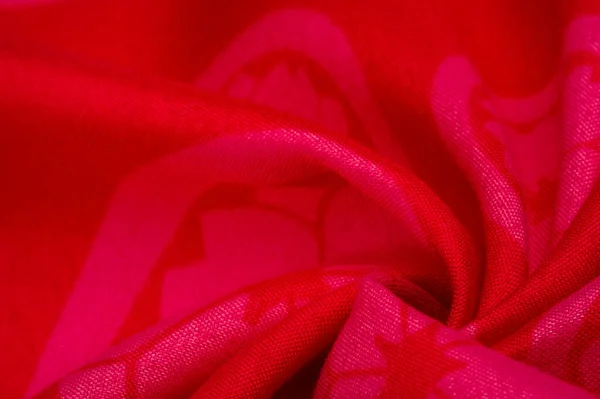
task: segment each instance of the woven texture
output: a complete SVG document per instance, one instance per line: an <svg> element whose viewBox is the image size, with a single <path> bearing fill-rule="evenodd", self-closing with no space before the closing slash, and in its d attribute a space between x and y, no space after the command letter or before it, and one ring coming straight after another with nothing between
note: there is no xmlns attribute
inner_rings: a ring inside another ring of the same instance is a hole
<svg viewBox="0 0 600 399"><path fill-rule="evenodd" d="M335 399L593 398L600 394L600 7L598 1L288 0L211 1L197 0L0 0L0 397L4 399L297 398Z"/></svg>

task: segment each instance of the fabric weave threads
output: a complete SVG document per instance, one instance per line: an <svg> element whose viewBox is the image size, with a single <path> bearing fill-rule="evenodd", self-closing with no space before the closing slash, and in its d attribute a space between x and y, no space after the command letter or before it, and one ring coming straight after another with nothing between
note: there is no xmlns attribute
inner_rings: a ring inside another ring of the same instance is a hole
<svg viewBox="0 0 600 399"><path fill-rule="evenodd" d="M330 0L217 2L180 0L138 1L0 0L0 373L0 397L10 399L314 398L318 399L591 398L600 395L600 189L600 8L596 1L355 1Z"/></svg>

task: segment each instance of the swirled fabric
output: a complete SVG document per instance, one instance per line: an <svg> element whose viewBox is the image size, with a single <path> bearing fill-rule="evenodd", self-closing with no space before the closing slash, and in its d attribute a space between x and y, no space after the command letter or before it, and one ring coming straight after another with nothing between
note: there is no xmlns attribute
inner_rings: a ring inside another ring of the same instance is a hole
<svg viewBox="0 0 600 399"><path fill-rule="evenodd" d="M593 398L600 394L600 2L592 0L278 0L219 1L193 0L0 0L0 397L7 399L163 398L472 399Z"/></svg>

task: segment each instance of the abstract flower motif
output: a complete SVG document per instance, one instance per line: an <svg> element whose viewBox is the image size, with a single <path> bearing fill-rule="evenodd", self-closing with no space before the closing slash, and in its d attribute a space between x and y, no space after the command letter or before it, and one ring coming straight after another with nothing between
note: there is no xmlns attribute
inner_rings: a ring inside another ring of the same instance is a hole
<svg viewBox="0 0 600 399"><path fill-rule="evenodd" d="M189 397L194 391L203 399L266 397L332 344L320 385L340 399L358 398L588 398L581 388L600 393L600 292L580 288L599 274L600 186L600 20L579 4L551 8L550 16L533 6L543 23L522 25L524 35L501 29L515 48L486 72L486 57L505 53L504 46L489 46L490 34L472 35L450 30L445 16L461 24L499 22L483 13L462 16L427 3L425 20L412 27L410 0L398 6L407 12L391 16L391 27L376 5L364 10L326 4L326 17L308 9L284 10L269 3L240 8L230 23L201 24L200 32L211 42L210 53L200 56L202 65L236 32L241 33L201 75L197 84L237 99L229 106L224 95L217 101L196 90L149 77L129 82L127 71L149 58L162 65L160 71L188 70L171 51L197 43L185 0L172 9L162 0L157 18L139 11L132 25L127 12L108 11L139 38L123 35L119 46L95 28L92 42L69 40L53 49L68 32L59 30L38 44L58 58L65 50L74 60L41 62L34 54L47 10L35 10L22 34L33 46L1 48L0 98L3 129L18 134L4 146L11 174L4 204L11 216L3 237L27 232L10 262L7 290L33 279L36 287L48 286L32 301L26 288L1 301L8 310L9 344L31 324L35 330L2 368L9 385L14 378L14 359L26 359L23 376L32 380L28 395L67 375L39 397L48 399ZM456 162L462 166L483 209L473 206L472 215L483 227L473 233L420 174L430 162L415 155L406 169L401 167L400 135L413 134L427 148L428 138L417 129L389 127L386 119L410 122L414 117L434 126L430 113L420 112L433 85L433 114ZM87 55L117 62L106 47L130 53L124 74L85 68ZM55 254L82 252L80 261L47 262L42 249L55 246L63 233L78 238ZM562 20L552 36L564 36L562 43L538 39L525 56L520 41L552 24L556 16ZM166 326L160 325L99 356L113 341L176 313L189 315ZM510 98L499 98L484 80L495 75L517 78ZM413 243L395 231L398 216L407 216L405 227L423 233L413 259ZM50 27L78 16L68 0L57 9ZM394 211L381 217L358 198L359 192ZM530 55L539 60L539 82L518 65ZM325 168L337 177L330 181L297 181ZM441 67L443 78L431 75L446 56L466 68ZM66 301L38 309L35 302L55 294ZM17 266L25 265L32 277L13 279L13 257ZM411 42L407 53L389 46L394 38ZM476 345L451 327L461 328L490 346ZM13 297L23 311L34 323L19 323ZM528 9L518 7L509 14L529 22ZM45 0L0 0L0 6L41 2ZM415 76L398 73L395 63L410 64ZM529 353L530 367L506 356ZM387 35L396 27L413 29L413 35ZM82 199L96 200L102 206L78 209ZM536 359L529 347L534 340L545 346ZM67 216L89 210L92 222ZM491 51L469 43L471 36L479 37ZM558 59L546 64L547 44ZM565 60L562 74L550 82L557 66ZM41 253L33 260L19 255L26 251ZM204 15L211 19L219 7L213 4ZM55 280L67 280L69 287L53 287ZM26 9L14 25L29 21ZM539 83L548 87L527 98ZM536 336L530 326L544 319ZM63 276L35 273L48 268ZM410 84L411 96L397 94ZM574 292L584 300L565 301ZM387 116L378 111L377 103L385 104ZM451 56L459 49L467 50L464 57ZM206 309L203 305L233 293ZM72 54L85 46L89 53ZM357 386L362 390L339 396Z"/></svg>
<svg viewBox="0 0 600 399"><path fill-rule="evenodd" d="M487 157L515 191L519 192L519 186L513 172L507 163L507 149L505 144L488 126L494 123L502 123L494 113L485 106L487 94L482 86L475 86L471 93L469 106L470 110L471 123L473 124L474 128L475 139L487 156Z"/></svg>
<svg viewBox="0 0 600 399"><path fill-rule="evenodd" d="M466 366L466 363L448 356L447 351L453 348L464 344L469 341L453 341L443 344L438 343L436 337L443 325L437 323L431 324L412 334L408 334L398 343L391 342L378 334L375 338L375 345L386 359L387 367L383 373L386 381L384 390L381 394L381 399L388 399L405 397L426 399L432 392L440 398L447 398L444 392L436 386L445 376ZM417 367L410 359L421 359L421 364Z"/></svg>
<svg viewBox="0 0 600 399"><path fill-rule="evenodd" d="M306 278L299 276L295 279L275 279L264 283L260 285L260 289L255 289L249 292L249 301L244 314L244 320L251 325L257 325L266 312L281 304L283 304L289 314L298 309L309 302L309 298L322 295L330 291L332 287L326 282L326 278L341 279L349 278L354 279L365 273L358 270L346 269L320 269L308 273Z"/></svg>
<svg viewBox="0 0 600 399"><path fill-rule="evenodd" d="M115 397L138 398L146 397L151 394L168 395L176 395L189 394L212 368L228 355L212 348L207 349L205 343L210 342L215 346L236 343L240 345L259 331L262 326L251 329L239 321L241 302L238 296L211 307L201 310L173 324L152 333L143 335L136 340L124 342L112 348L112 353L75 371L35 398L44 398L52 392L58 398L65 399L85 397ZM110 392L97 382L104 377L113 378ZM157 378L152 374L160 369L161 378ZM188 360L193 359L202 365L198 367ZM178 378L175 384L170 380L175 374ZM72 386L79 387L72 391ZM180 351L186 352L183 357Z"/></svg>
<svg viewBox="0 0 600 399"><path fill-rule="evenodd" d="M447 353L451 349L475 343L468 340L452 340L448 342L440 343L438 336L443 327L441 323L429 320L427 325L421 327L416 331L409 331L408 306L403 304L400 315L401 323L401 338L396 343L380 334L374 334L374 346L384 359L385 366L378 366L365 369L353 369L345 371L338 371L328 367L323 371L322 379L325 386L323 398L339 398L332 393L336 385L348 383L354 379L383 379L383 386L377 398L382 399L405 398L424 399L433 395L438 398L445 399L449 397L438 385L442 379L451 373L462 369L467 366L466 362L454 358Z"/></svg>
<svg viewBox="0 0 600 399"><path fill-rule="evenodd" d="M115 341L119 341L146 328L162 319L184 314L238 289L240 277L229 278L234 275L250 277L245 283L252 282L253 275L256 282L276 276L273 272L291 266L284 255L291 252L294 265L306 263L311 267L323 263L326 248L324 234L324 225L331 201L342 181L334 175L322 174L293 185L259 188L241 185L223 184L208 191L189 211L152 271ZM297 252L293 252L304 236L310 236L316 246L316 259L312 259L313 247L300 246ZM290 248L289 235L297 236L294 248ZM225 241L238 250L233 252L223 246ZM197 281L205 281L203 290L198 289ZM252 271L257 264L262 265L257 271ZM260 226L269 226L264 228L256 227L254 220ZM240 271L240 264L245 264L245 269Z"/></svg>
<svg viewBox="0 0 600 399"><path fill-rule="evenodd" d="M404 152L393 138L391 129L373 97L359 62L343 31L327 16L308 9L292 9L279 10L269 13L239 34L213 61L197 80L198 87L224 92L233 97L268 106L317 123L330 129L338 134L350 136L368 146L374 148L398 161L405 162Z"/></svg>
<svg viewBox="0 0 600 399"><path fill-rule="evenodd" d="M100 383L111 384L110 392L113 396L132 398L190 395L218 365L234 353L234 349L288 317L275 308L282 303L287 306L288 315L293 310L310 303L333 289L332 284L324 282L325 278L336 286L350 284L367 271L359 268L337 268L333 269L318 269L276 279L249 288L218 304L199 311L171 325L113 348L112 354L79 369L43 392L38 398L79 398L82 391L86 395L96 395L106 393L108 389ZM161 374L159 379L153 373ZM270 317L263 318L268 312Z"/></svg>
<svg viewBox="0 0 600 399"><path fill-rule="evenodd" d="M495 350L529 365L536 367L547 375L551 375L575 385L583 387L596 394L600 393L600 375L594 372L600 365L600 358L595 347L598 343L596 332L600 330L600 278L597 278L564 300L559 302L537 319L532 320L514 334L494 347Z"/></svg>
<svg viewBox="0 0 600 399"><path fill-rule="evenodd" d="M558 138L559 130L557 116L561 108L556 89L552 84L529 97L516 99L499 96L488 87L469 60L463 57L451 57L439 67L432 99L434 111L438 115L438 123L446 141L453 146L460 146L461 151L453 151L476 185L494 184L483 171L483 164L490 164L516 196L521 192L521 185L530 182L534 182L545 176L554 174L559 162L559 152L557 146L548 140ZM453 107L443 101L455 101L458 114L451 117L443 113ZM461 122L461 129L448 123L448 121ZM474 163L466 154L477 157L478 162ZM464 75L459 79L452 79L458 72Z"/></svg>
<svg viewBox="0 0 600 399"><path fill-rule="evenodd" d="M201 75L197 82L199 86L221 92L313 121L340 135L349 135L369 146L374 145L384 152L397 154L398 150L387 123L372 98L361 68L343 34L329 19L312 11L285 10L271 13L252 25L227 47ZM250 276L245 284L274 277L273 270L281 272L288 270L284 261L276 268L271 266L282 260L272 256L270 270L262 274L248 272L236 281L220 278L215 281L205 277L218 275L206 270L223 265L222 252L209 252L207 235L197 224L205 209L194 215L193 195L186 199L192 205L181 207L176 218L166 217L161 210L140 218L149 226L140 230L157 242L140 242L140 248L152 248L153 256L128 262L140 271L113 298L120 295L123 299L102 307L106 314L119 315L104 323L82 322L84 318L91 318L91 304L106 303L107 291L93 290L94 279L78 281L82 288L75 290L72 299L81 296L88 305L69 305L57 325L29 391L34 393L57 376L70 371L89 359L87 353L100 353L109 343L121 340L169 316L182 314L223 294L239 289L244 277ZM300 224L313 234L317 245L318 260L302 267L313 267L325 258L324 222L329 204L339 185L327 181L321 186L326 188L315 221L308 222L284 207L257 201L255 188L243 187L224 201L222 197L214 203L227 210L251 206L269 211L271 218L262 221L264 226L281 214L281 224ZM79 324L93 325L102 339L83 338L75 352L80 353L77 359L65 363L60 370L53 366L62 346ZM90 267L84 266L85 273L95 269L112 281L126 281L121 275L125 268L90 255ZM150 233L153 222L164 224L162 218L173 224L174 234L162 234L168 230L163 226L159 233ZM115 244L101 239L94 246L101 248L95 252L102 255L115 251ZM123 217L107 217L102 224L115 226L119 232L130 230L119 226ZM212 294L198 299L198 289L194 281L202 280ZM248 234L246 247L268 240ZM157 196L153 194L136 196L135 201L144 204ZM160 200L159 208L179 209ZM314 27L308 36L303 28L307 24ZM148 186L162 186L153 177ZM299 244L287 236L281 235L287 243ZM146 209L145 205L135 205L132 209ZM122 222L129 227L139 223ZM140 188L128 191L139 194ZM278 243L268 242L276 249ZM251 261L243 263L250 269ZM118 236L107 232L106 237ZM138 214L128 210L126 214Z"/></svg>
<svg viewBox="0 0 600 399"><path fill-rule="evenodd" d="M546 106L543 112L522 122L513 120L501 115L494 108L492 94L486 91L483 86L479 85L473 88L470 99L470 114L475 131L475 138L481 145L483 150L501 174L516 192L520 192L522 183L518 181L515 172L518 166L517 159L508 159L509 153L512 158L519 155L514 153L513 148L508 149L508 140L523 139L523 136L544 133L541 137L548 137L550 134L543 125L547 121L556 115L559 109L559 102L553 99L550 105ZM519 142L525 146L532 147L521 157L530 156L531 151L535 148L532 143ZM529 103L536 103L532 98ZM538 133L535 129L541 129ZM548 147L543 150L548 151ZM520 169L525 169L522 165Z"/></svg>
<svg viewBox="0 0 600 399"><path fill-rule="evenodd" d="M529 97L517 99L498 96L487 86L469 59L462 57L450 57L439 66L434 82L432 94L432 108L442 136L477 190L484 215L508 231L513 239L522 247L521 252L526 246L525 237L529 236L534 243L536 253L542 253L538 249L546 244L549 226L532 226L528 219L533 218L528 212L523 200L523 190L543 178L554 178L559 160L559 151L556 145L548 144L550 136L558 138L556 114L558 110L556 92L551 86ZM507 266L514 275L523 275L527 261L535 267L538 259L528 259L523 255ZM498 242L492 235L488 234L488 247L493 248ZM494 265L497 259L489 258L488 262ZM494 274L502 268L492 266ZM509 278L509 285L518 285Z"/></svg>
<svg viewBox="0 0 600 399"><path fill-rule="evenodd" d="M244 99L271 107L318 123L339 134L347 134L364 143L372 145L370 139L354 120L353 114L339 90L330 80L327 73L316 63L309 58L300 56L294 53L284 52L277 52L246 65L243 69L226 87L227 93L233 97Z"/></svg>
<svg viewBox="0 0 600 399"><path fill-rule="evenodd" d="M488 289L484 288L483 310L487 309L522 283L519 279L525 278L538 267L551 249L552 225L550 221L551 213L555 210L558 185L562 153L561 143L562 137L561 119L563 105L556 81L549 82L544 88L525 97L506 97L493 91L469 58L463 57L449 57L439 68L432 99L441 133L477 190L484 216L510 233L508 237L519 245L520 256L514 251L506 251L507 245L496 238L490 227L486 226L488 253L490 285L494 286L493 300L489 300ZM507 261L503 254L508 254L513 261ZM462 74L461 78L453 79L458 74Z"/></svg>

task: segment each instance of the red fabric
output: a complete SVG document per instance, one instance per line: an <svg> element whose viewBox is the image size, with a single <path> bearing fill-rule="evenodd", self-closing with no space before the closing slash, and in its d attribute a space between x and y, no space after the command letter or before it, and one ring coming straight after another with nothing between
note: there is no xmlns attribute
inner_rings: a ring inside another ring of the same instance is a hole
<svg viewBox="0 0 600 399"><path fill-rule="evenodd" d="M593 1L344 1L332 0L215 2L183 0L0 0L0 374L0 398L95 398L590 398L600 394L600 3Z"/></svg>

